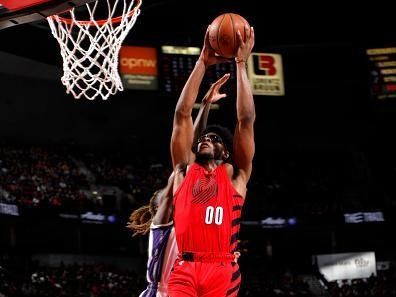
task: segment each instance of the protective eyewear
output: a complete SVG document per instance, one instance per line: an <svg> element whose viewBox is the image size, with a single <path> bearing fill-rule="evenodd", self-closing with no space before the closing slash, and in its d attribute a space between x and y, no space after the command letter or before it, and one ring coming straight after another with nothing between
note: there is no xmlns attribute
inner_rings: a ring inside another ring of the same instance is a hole
<svg viewBox="0 0 396 297"><path fill-rule="evenodd" d="M212 143L218 143L222 144L223 142L222 138L219 136L215 134L207 134L200 136L198 139L198 143L200 143L206 140L206 139L210 141Z"/></svg>

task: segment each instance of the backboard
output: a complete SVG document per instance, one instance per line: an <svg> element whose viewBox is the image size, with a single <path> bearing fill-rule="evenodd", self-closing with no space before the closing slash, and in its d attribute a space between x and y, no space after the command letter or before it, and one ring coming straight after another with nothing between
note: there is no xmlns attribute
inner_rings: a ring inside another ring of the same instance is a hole
<svg viewBox="0 0 396 297"><path fill-rule="evenodd" d="M0 0L0 30L13 26L21 24L28 23L44 19L49 16L63 12L75 7L80 6L95 0L17 0L19 1L11 0Z"/></svg>

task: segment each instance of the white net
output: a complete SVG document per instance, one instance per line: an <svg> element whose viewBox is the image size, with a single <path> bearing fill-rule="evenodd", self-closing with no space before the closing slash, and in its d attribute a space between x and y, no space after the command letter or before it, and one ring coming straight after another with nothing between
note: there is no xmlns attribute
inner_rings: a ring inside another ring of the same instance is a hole
<svg viewBox="0 0 396 297"><path fill-rule="evenodd" d="M76 15L82 13L75 8L61 15L54 15L47 18L53 35L59 43L63 62L63 75L61 80L66 89L67 93L71 93L77 99L84 97L90 100L95 99L99 94L104 101L111 95L123 90L122 82L118 72L118 56L122 43L129 31L133 27L140 12L141 0L98 0L92 3L85 4L86 21L77 19ZM95 20L99 14L104 16L99 20Z"/></svg>

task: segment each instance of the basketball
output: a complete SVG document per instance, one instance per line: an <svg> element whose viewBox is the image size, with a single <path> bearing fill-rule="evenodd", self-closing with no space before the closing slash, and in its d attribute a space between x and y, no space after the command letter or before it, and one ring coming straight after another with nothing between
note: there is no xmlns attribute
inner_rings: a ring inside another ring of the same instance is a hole
<svg viewBox="0 0 396 297"><path fill-rule="evenodd" d="M209 33L209 41L210 45L216 53L223 57L230 58L235 57L238 48L238 44L237 33L239 29L243 40L245 39L245 34L244 27L247 25L250 29L250 26L246 19L238 14L232 13L226 13L220 15L213 20L210 26Z"/></svg>

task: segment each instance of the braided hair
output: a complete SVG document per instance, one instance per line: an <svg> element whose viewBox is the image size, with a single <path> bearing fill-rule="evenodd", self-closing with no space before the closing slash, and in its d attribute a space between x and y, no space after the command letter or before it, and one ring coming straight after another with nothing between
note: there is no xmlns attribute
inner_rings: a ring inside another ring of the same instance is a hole
<svg viewBox="0 0 396 297"><path fill-rule="evenodd" d="M150 199L149 204L143 206L133 211L130 216L128 222L126 226L129 229L133 232L132 236L141 235L145 235L149 232L151 223L153 218L157 211L158 203L157 198L161 191L162 190L157 190Z"/></svg>

